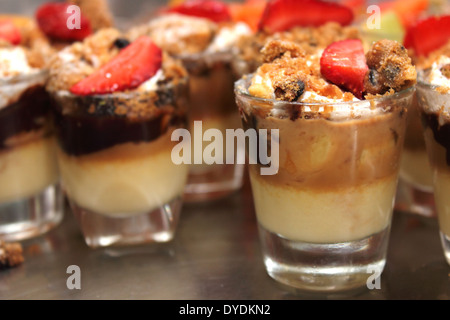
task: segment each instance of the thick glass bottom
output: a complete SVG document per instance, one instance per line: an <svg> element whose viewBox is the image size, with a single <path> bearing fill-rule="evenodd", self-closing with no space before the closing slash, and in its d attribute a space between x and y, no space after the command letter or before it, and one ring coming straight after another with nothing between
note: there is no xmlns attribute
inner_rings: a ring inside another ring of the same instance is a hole
<svg viewBox="0 0 450 320"><path fill-rule="evenodd" d="M445 258L448 264L450 265L450 237L446 236L444 233L440 232L440 237L444 253Z"/></svg>
<svg viewBox="0 0 450 320"><path fill-rule="evenodd" d="M190 171L187 184L185 188L184 197L184 201L189 202L195 202L212 200L224 197L242 188L245 165L241 164L222 165L211 165L210 167L202 165L200 168L193 165Z"/></svg>
<svg viewBox="0 0 450 320"><path fill-rule="evenodd" d="M427 217L436 217L435 203L433 190L429 188L420 188L412 184L400 179L397 193L395 206L395 210L417 214Z"/></svg>
<svg viewBox="0 0 450 320"><path fill-rule="evenodd" d="M41 235L56 227L62 221L64 214L64 197L59 185L53 185L48 187L40 193L28 198L0 204L0 239L7 241L20 241Z"/></svg>
<svg viewBox="0 0 450 320"><path fill-rule="evenodd" d="M285 285L306 291L321 292L337 292L358 289L366 286L382 273L385 265L389 233L389 228L364 239L349 242L325 244L317 243L309 243L289 240L271 232L259 225L259 230L265 266L268 273L273 279Z"/></svg>
<svg viewBox="0 0 450 320"><path fill-rule="evenodd" d="M110 216L90 211L80 207L69 200L71 208L76 218L80 225L86 244L91 248L114 246L131 245L155 242L161 243L171 241L174 237L182 205L182 199L179 197L149 212Z"/></svg>

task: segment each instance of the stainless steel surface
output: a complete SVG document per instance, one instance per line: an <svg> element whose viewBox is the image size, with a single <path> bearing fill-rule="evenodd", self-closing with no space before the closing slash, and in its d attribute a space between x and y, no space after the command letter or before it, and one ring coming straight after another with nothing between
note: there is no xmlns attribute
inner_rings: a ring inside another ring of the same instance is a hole
<svg viewBox="0 0 450 320"><path fill-rule="evenodd" d="M0 299L72 299L95 300L101 299L170 300L247 300L340 299L373 299L382 300L405 299L448 300L450 296L450 266L445 262L439 240L437 221L432 218L424 218L406 213L395 212L392 226L387 265L381 277L381 289L365 290L353 294L321 296L302 293L280 285L267 276L262 262L250 189L247 183L243 190L226 199L206 204L193 204L185 205L175 239L170 243L162 245L149 245L114 249L110 248L93 250L86 246L81 236L76 222L69 211L59 227L45 236L24 242L26 262L18 268L0 271ZM72 265L79 265L81 273L81 289L69 290L65 284L70 275L66 269Z"/></svg>
<svg viewBox="0 0 450 320"><path fill-rule="evenodd" d="M67 210L63 223L45 236L23 242L26 261L20 267L0 271L0 300L28 299L75 299L94 300L98 299L221 300L278 300L320 298L335 299L409 299L450 300L450 267L445 261L439 240L437 221L433 218L425 218L395 211L392 228L386 269L381 276L381 289L366 290L348 295L319 296L302 293L278 284L265 273L258 240L256 220L248 181L243 190L226 199L206 204L185 204L175 239L170 243L162 245L149 245L116 249L111 248L92 250L86 246L71 212ZM111 0L113 10L123 25L139 12L144 14L165 1L121 0ZM37 6L44 1L36 0L0 0L0 12L11 12L32 14ZM68 290L66 282L71 275L66 272L70 265L79 265L81 272L81 289Z"/></svg>

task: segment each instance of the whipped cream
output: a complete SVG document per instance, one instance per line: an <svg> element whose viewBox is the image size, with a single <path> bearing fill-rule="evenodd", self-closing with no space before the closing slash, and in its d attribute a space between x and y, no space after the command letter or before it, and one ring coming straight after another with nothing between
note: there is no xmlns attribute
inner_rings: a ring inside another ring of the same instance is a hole
<svg viewBox="0 0 450 320"><path fill-rule="evenodd" d="M221 28L214 38L212 42L206 50L208 52L217 52L226 51L234 48L235 46L242 37L251 35L252 31L248 25L242 22L239 22L232 25L233 26L228 26Z"/></svg>
<svg viewBox="0 0 450 320"><path fill-rule="evenodd" d="M46 78L46 73L39 69L30 66L24 49L20 47L16 47L12 48L0 48L0 109L5 107L18 100L22 94L29 88L36 85L44 85Z"/></svg>
<svg viewBox="0 0 450 320"><path fill-rule="evenodd" d="M444 76L441 71L441 68L446 65L450 64L450 57L445 56L441 56L438 60L433 63L429 74L429 80L430 84L442 87L445 87L450 88L450 79Z"/></svg>
<svg viewBox="0 0 450 320"><path fill-rule="evenodd" d="M149 91L155 91L158 87L158 83L163 80L165 79L164 73L162 69L161 69L157 71L155 75L140 85L137 90L140 91L148 92Z"/></svg>
<svg viewBox="0 0 450 320"><path fill-rule="evenodd" d="M39 69L32 68L29 64L26 54L24 49L20 47L16 47L12 48L0 48L0 77L7 80L20 75L25 75L34 74L39 72Z"/></svg>

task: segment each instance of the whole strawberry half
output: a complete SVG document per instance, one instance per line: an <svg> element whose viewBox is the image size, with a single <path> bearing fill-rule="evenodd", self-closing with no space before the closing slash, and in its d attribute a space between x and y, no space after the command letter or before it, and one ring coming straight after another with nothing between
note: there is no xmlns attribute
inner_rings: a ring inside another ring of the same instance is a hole
<svg viewBox="0 0 450 320"><path fill-rule="evenodd" d="M178 13L180 14L198 17L205 18L215 22L225 22L231 20L231 14L228 5L220 1L214 0L188 0L178 5L172 6L163 11L169 13Z"/></svg>
<svg viewBox="0 0 450 320"><path fill-rule="evenodd" d="M119 54L94 73L74 85L70 90L72 94L81 95L106 94L129 89L134 89L155 75L160 68L162 63L162 52L160 48L154 44L152 40L146 36L142 36L122 50Z"/></svg>
<svg viewBox="0 0 450 320"><path fill-rule="evenodd" d="M364 90L364 80L365 76L368 71L363 45L361 41L357 39L350 39L332 43L324 51L321 57L320 63L321 73L324 78L334 84L354 94L357 98L362 99Z"/></svg>
<svg viewBox="0 0 450 320"><path fill-rule="evenodd" d="M415 54L419 56L427 56L428 54L446 44L450 39L450 16L434 16L429 18L419 21L411 26L406 32L404 40L404 46L409 49L413 49Z"/></svg>
<svg viewBox="0 0 450 320"><path fill-rule="evenodd" d="M8 20L0 20L0 38L1 40L5 40L10 43L14 45L17 45L21 43L21 39L22 39L20 31L18 28L12 21Z"/></svg>
<svg viewBox="0 0 450 320"><path fill-rule="evenodd" d="M336 22L344 26L349 24L353 21L354 15L351 9L343 5L336 3L328 2L320 0L270 0L267 4L259 25L259 29L271 33L285 31L297 26L319 26L329 22Z"/></svg>
<svg viewBox="0 0 450 320"><path fill-rule="evenodd" d="M50 38L55 40L70 41L78 41L82 40L91 34L92 34L91 22L81 14L78 18L74 12L69 10L68 11L70 4L66 3L46 3L40 6L36 12L36 20L41 30ZM80 23L79 28L73 28L71 22L79 18Z"/></svg>

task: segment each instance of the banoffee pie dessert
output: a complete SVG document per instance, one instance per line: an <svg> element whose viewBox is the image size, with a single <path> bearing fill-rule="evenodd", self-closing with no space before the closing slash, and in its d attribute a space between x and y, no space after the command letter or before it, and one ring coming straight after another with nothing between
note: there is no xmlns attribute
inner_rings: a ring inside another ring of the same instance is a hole
<svg viewBox="0 0 450 320"><path fill-rule="evenodd" d="M440 234L446 260L450 264L450 199L449 195L450 189L450 28L450 16L435 16L419 21L410 34L408 43L417 58L418 74L418 82L417 89L418 103L422 121L424 136L433 178L434 195L438 220L439 220ZM440 32L433 31L440 30Z"/></svg>
<svg viewBox="0 0 450 320"><path fill-rule="evenodd" d="M59 178L54 147L54 132L50 117L50 101L44 87L48 74L46 67L48 54L52 52L49 44L32 20L26 17L1 15L0 20L0 239L11 240L19 240L42 234L60 222L62 218L61 202L62 197L58 187Z"/></svg>
<svg viewBox="0 0 450 320"><path fill-rule="evenodd" d="M190 96L189 113L191 134L193 142L195 132L203 138L204 133L210 129L219 130L224 137L227 129L236 129L240 127L240 119L236 109L234 94L234 81L236 80L231 67L237 42L242 36L252 34L251 28L243 22L233 21L228 5L224 2L213 0L190 0L161 9L160 14L146 23L133 28L127 33L132 40L144 35L148 36L154 40L156 44L178 59L182 61L189 73L190 81ZM192 156L189 179L185 194L187 201L196 201L221 197L227 195L241 187L244 165L226 164L225 148L216 150L221 163L215 163L211 164L204 159L204 150L209 143L205 142L199 149L192 147ZM197 120L199 124L198 131L194 130L194 124Z"/></svg>
<svg viewBox="0 0 450 320"><path fill-rule="evenodd" d="M152 241L167 241L172 239L178 218L182 196L188 172L187 166L174 164L171 158L172 149L176 144L170 139L173 131L187 126L186 109L188 84L186 71L180 64L164 52L148 36L142 36L132 41L115 29L104 29L65 48L54 57L50 65L50 77L46 87L52 96L55 115L55 124L58 140L58 157L64 189L70 201L73 212L80 222L87 244L93 247L120 244L131 244Z"/></svg>
<svg viewBox="0 0 450 320"><path fill-rule="evenodd" d="M265 175L265 161L259 154L257 164L249 164L251 184L266 268L272 277L286 284L305 289L320 290L348 289L366 284L368 267L383 269L396 190L408 108L412 99L416 77L416 72L405 48L395 41L383 40L375 43L366 53L360 39L348 39L331 43L320 56L308 54L303 45L282 40L269 41L262 50L263 63L254 74L247 75L236 83L237 100L245 130L268 131L271 139L258 139L256 150L267 149L273 161L278 158L278 172Z"/></svg>

